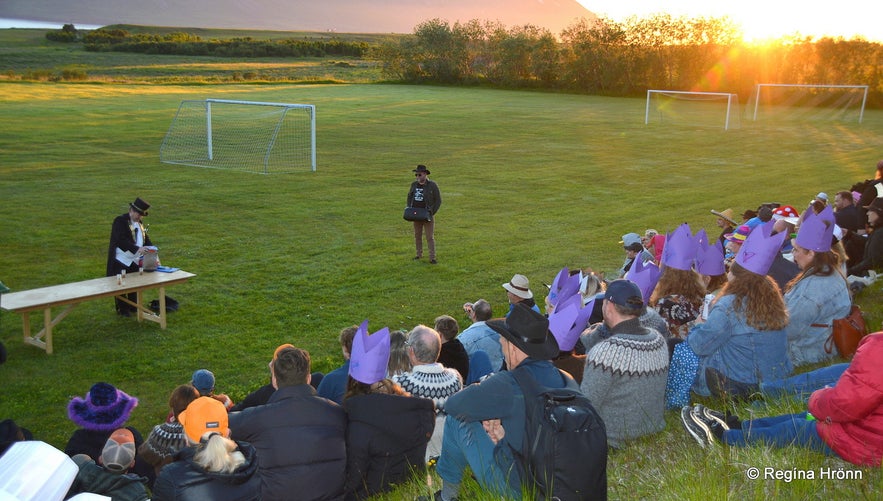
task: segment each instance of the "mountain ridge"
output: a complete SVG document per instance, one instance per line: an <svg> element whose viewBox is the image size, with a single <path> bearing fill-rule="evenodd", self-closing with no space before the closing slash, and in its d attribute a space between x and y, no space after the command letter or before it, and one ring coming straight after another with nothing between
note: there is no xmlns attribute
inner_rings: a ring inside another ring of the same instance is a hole
<svg viewBox="0 0 883 501"><path fill-rule="evenodd" d="M177 27L276 30L332 31L358 33L411 33L418 24L436 18L451 22L464 22L474 19L500 22L508 27L530 24L548 29L555 35L581 18L593 19L597 16L574 0L325 0L321 2L297 0L4 0L0 4L0 18L94 25L126 24Z"/></svg>

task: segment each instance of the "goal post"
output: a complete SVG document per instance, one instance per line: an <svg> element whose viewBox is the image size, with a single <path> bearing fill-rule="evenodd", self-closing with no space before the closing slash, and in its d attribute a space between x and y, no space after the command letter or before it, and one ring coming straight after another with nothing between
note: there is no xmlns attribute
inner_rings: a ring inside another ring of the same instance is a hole
<svg viewBox="0 0 883 501"><path fill-rule="evenodd" d="M314 105L216 99L182 101L160 146L160 161L164 163L265 173L304 171L316 171L316 114Z"/></svg>
<svg viewBox="0 0 883 501"><path fill-rule="evenodd" d="M785 118L796 116L802 118L838 119L852 122L854 116L861 125L868 95L869 85L818 84L790 84L760 83L755 85L755 91L752 97L752 120L757 121L764 106L770 110L770 115Z"/></svg>
<svg viewBox="0 0 883 501"><path fill-rule="evenodd" d="M648 89L647 94L645 113L645 125L649 124L652 117L661 122L680 123L678 124L721 127L725 130L741 126L738 95L734 93L664 90Z"/></svg>

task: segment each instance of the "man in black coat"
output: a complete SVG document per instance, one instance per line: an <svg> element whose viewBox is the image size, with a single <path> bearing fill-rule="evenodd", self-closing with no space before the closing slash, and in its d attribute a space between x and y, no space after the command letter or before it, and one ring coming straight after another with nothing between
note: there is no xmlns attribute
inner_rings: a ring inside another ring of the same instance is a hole
<svg viewBox="0 0 883 501"><path fill-rule="evenodd" d="M117 216L113 221L107 257L106 276L115 276L125 270L129 272L139 272L139 258L144 252L144 247L152 245L146 228L142 223L142 218L148 214L150 204L137 197L130 205L128 213ZM134 307L117 298L115 301L117 314L130 317L135 311ZM137 300L135 292L127 295L128 299L133 302Z"/></svg>
<svg viewBox="0 0 883 501"><path fill-rule="evenodd" d="M250 442L257 449L258 469L261 479L261 492L263 500L324 500L343 499L346 476L346 416L344 410L334 402L317 396L315 389L310 384L310 353L295 347L285 347L277 352L270 364L272 383L276 390L265 405L250 408L229 414L229 425L234 440Z"/></svg>
<svg viewBox="0 0 883 501"><path fill-rule="evenodd" d="M434 234L434 217L441 205L442 200L438 186L435 182L428 179L430 172L424 165L419 165L413 170L416 180L410 186L406 201L407 207L415 207L426 208L431 218L427 221L413 221L416 251L415 260L421 259L423 254L422 235L425 230L426 240L429 250L430 264L436 264L436 256Z"/></svg>

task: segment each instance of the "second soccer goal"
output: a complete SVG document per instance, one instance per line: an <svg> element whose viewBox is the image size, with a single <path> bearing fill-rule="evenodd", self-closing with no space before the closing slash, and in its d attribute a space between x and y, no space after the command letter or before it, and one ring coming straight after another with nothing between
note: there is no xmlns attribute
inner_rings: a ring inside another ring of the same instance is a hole
<svg viewBox="0 0 883 501"><path fill-rule="evenodd" d="M307 171L316 171L316 122L314 105L211 99L201 100L186 100L181 103L160 147L160 160L164 163L264 173Z"/></svg>

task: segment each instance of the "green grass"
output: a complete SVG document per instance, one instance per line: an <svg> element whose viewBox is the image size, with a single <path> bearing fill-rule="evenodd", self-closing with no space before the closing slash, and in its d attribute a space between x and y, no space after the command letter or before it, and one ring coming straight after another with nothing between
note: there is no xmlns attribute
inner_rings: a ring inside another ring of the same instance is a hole
<svg viewBox="0 0 883 501"><path fill-rule="evenodd" d="M801 207L818 191L835 192L869 176L880 156L883 111L867 111L864 125L813 123L775 127L747 124L735 131L672 125L643 125L644 100L494 90L384 85L272 85L166 86L3 82L0 93L0 280L15 291L102 276L110 222L138 195L153 204L147 223L164 263L198 274L188 283L168 290L182 304L165 329L115 317L110 300L83 303L55 328L55 353L51 356L21 342L21 319L7 311L0 314L0 335L11 357L0 369L0 418L12 417L41 439L62 448L75 427L66 417L67 401L103 379L141 399L129 422L145 433L164 418L168 393L201 366L215 371L220 389L237 400L267 380L266 362L276 346L287 341L311 351L315 370L328 371L341 363L336 337L340 328L370 318L370 328L410 328L446 313L461 319L460 304L483 296L501 313L507 300L500 285L516 273L527 274L537 292L565 265L613 272L621 263L620 234L652 228L667 232L685 221L716 235L711 209L741 211L772 200ZM747 467L856 469L851 465L800 450L697 448L671 412L665 432L638 441L610 456L610 492L612 499L876 498L883 485L880 469L862 469L864 481L747 480ZM158 147L180 101L207 97L316 104L318 120L318 172L267 176L160 164ZM438 266L413 261L412 227L400 218L415 164L426 163L442 191L444 203L437 219ZM874 331L883 319L878 285L858 297ZM760 416L800 408L799 402L777 401L750 410ZM410 484L386 499L408 498L420 488Z"/></svg>

